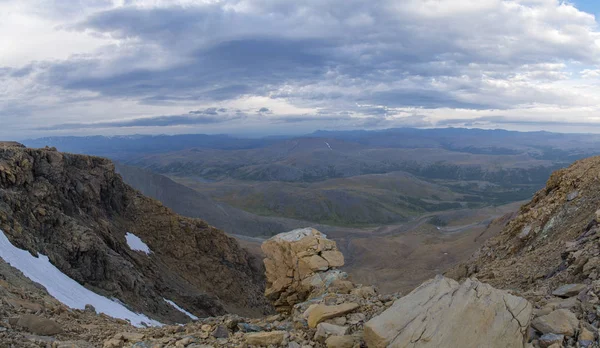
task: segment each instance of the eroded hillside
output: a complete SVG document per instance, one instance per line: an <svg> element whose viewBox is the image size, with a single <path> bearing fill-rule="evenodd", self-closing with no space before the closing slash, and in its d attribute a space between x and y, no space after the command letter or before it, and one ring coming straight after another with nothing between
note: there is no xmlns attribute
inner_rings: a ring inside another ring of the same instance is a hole
<svg viewBox="0 0 600 348"><path fill-rule="evenodd" d="M228 312L249 315L263 314L269 307L263 297L264 277L260 265L231 238L201 220L186 218L177 215L157 201L146 197L125 184L109 160L96 157L60 153L53 149L28 149L15 144L0 146L0 229L16 247L27 250L33 255L45 254L51 263L70 278L103 296L117 299L134 311L143 313L162 322L184 322L190 319L166 301L172 301L197 316L221 315ZM137 250L126 238L128 234L140 239L149 250L145 252Z"/></svg>

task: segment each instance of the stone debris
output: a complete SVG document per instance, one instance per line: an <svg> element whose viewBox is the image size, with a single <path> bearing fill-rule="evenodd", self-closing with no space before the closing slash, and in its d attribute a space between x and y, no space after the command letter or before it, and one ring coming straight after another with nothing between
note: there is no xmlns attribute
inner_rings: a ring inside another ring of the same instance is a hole
<svg viewBox="0 0 600 348"><path fill-rule="evenodd" d="M266 241L265 264L285 265L285 269L272 265L266 294L281 313L261 318L246 318L233 314L206 318L184 325L143 328L134 328L121 320L110 318L91 309L70 311L33 286L24 294L22 289L0 280L0 294L6 298L0 307L11 318L4 326L0 320L0 342L9 342L12 347L65 347L141 348L274 347L292 348L429 347L469 348L482 347L598 347L597 330L600 319L594 313L599 303L597 294L600 289L600 281L587 284L573 282L554 287L553 296L549 290L525 296L532 301L473 279L460 282L440 276L425 283L406 296L378 294L376 288L353 283L348 275L336 268L342 266L335 243L316 230L305 229ZM61 328L47 337L28 323L37 321L46 323L40 327ZM329 264L326 270L320 266L324 262L313 257L319 256ZM466 336L465 327L476 334ZM287 280L281 282L276 278L277 274ZM282 289L276 284L287 284Z"/></svg>

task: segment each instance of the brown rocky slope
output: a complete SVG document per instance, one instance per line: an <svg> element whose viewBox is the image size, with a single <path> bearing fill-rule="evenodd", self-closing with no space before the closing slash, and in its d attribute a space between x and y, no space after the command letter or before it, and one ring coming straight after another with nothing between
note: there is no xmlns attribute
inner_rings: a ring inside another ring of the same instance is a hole
<svg viewBox="0 0 600 348"><path fill-rule="evenodd" d="M555 339L559 346L598 346L597 333L600 326L600 242L600 156L575 162L571 167L553 173L544 189L538 192L530 202L522 207L518 214L499 235L489 240L471 259L449 271L447 275L456 279L474 277L498 287L512 289L521 293L536 305L534 324L535 334L531 339L534 345L545 346L542 337L549 335L561 335L565 338ZM560 323L560 327L547 325L549 322Z"/></svg>
<svg viewBox="0 0 600 348"><path fill-rule="evenodd" d="M135 311L144 313L163 322L184 322L190 319L165 302L163 298L170 299L198 317L220 315L228 312L255 316L270 309L263 296L264 286L263 271L236 241L201 220L186 218L177 215L157 201L144 196L124 183L109 160L96 157L60 153L53 149L29 149L13 143L3 143L0 147L0 228L14 245L35 255L40 253L48 256L53 265L73 279L100 294L118 299ZM147 254L130 249L124 237L129 231L147 243L152 252Z"/></svg>

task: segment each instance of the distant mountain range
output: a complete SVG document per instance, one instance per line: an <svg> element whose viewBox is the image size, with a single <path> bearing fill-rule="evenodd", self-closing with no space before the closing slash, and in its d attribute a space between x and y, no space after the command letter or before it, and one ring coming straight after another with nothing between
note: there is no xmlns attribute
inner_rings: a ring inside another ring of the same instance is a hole
<svg viewBox="0 0 600 348"><path fill-rule="evenodd" d="M544 132L522 132L502 130L492 130L453 128L425 129L404 128L370 131L361 130L355 131L317 131L303 137L308 138L317 138L336 139L361 144L368 147L389 148L436 148L478 154L487 154L506 155L527 152L541 159L559 159L563 160L581 158L587 153L596 153L600 136L595 134L568 134ZM21 141L29 147L53 146L64 152L83 153L118 158L128 158L136 154L163 153L178 151L191 148L232 150L264 148L295 137L278 136L254 139L242 138L225 135L186 134L182 135L138 135L122 136L48 137Z"/></svg>
<svg viewBox="0 0 600 348"><path fill-rule="evenodd" d="M499 205L527 199L544 185L551 172L566 166L576 160L600 153L600 135L449 128L439 129L400 128L375 131L320 131L301 137L269 137L257 139L238 138L226 135L211 135L54 137L24 141L30 147L54 146L62 151L104 156L130 166L141 167L171 179L154 177L155 184L148 186L148 172L124 170L123 174L129 184L165 202L179 202L183 196L187 202L173 209L188 216L200 216L218 227L237 232L251 220L257 227L243 233L253 235L263 233L269 235L283 227L294 226L297 221L354 227L402 222L425 213L457 209ZM181 193L181 184L196 193ZM170 189L159 188L155 185L168 185ZM203 215L193 214L201 209ZM265 217L281 219L276 222Z"/></svg>

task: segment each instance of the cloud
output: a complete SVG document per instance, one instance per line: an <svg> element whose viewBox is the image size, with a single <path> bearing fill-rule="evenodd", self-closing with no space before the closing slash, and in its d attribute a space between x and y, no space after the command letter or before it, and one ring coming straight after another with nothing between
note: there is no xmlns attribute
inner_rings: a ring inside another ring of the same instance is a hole
<svg viewBox="0 0 600 348"><path fill-rule="evenodd" d="M487 116L483 117L479 117L468 119L447 119L436 122L436 126L454 126L477 127L495 125L517 125L540 126L563 126L586 127L600 127L600 123L590 122L577 122L562 120L555 121L551 120L531 120L502 116Z"/></svg>
<svg viewBox="0 0 600 348"><path fill-rule="evenodd" d="M267 114L271 114L273 113L269 108L265 107L261 107L257 112L257 113L262 115Z"/></svg>
<svg viewBox="0 0 600 348"><path fill-rule="evenodd" d="M240 114L232 115L221 115L216 108L209 108L204 110L191 111L188 115L173 115L153 117L137 118L129 120L125 120L91 123L70 123L53 125L48 127L41 127L37 130L54 130L77 129L93 129L116 128L151 127L165 127L178 126L201 125L224 123L242 119L246 116Z"/></svg>
<svg viewBox="0 0 600 348"><path fill-rule="evenodd" d="M159 0L70 2L42 0L23 3L15 0L0 1L0 50L7 53L0 60L0 119L13 127L6 134L18 132L119 128L163 128L202 124L215 131L234 130L242 113L244 121L262 124L309 123L315 127L345 123L357 127L383 127L401 124L423 126L451 124L463 114L474 114L470 122L494 122L477 118L520 113L521 119L537 122L556 114L570 115L565 122L596 122L588 116L600 111L600 88L596 82L600 60L600 36L594 16L578 10L574 5L556 0L403 0L355 0L293 1L277 0L165 1Z"/></svg>

